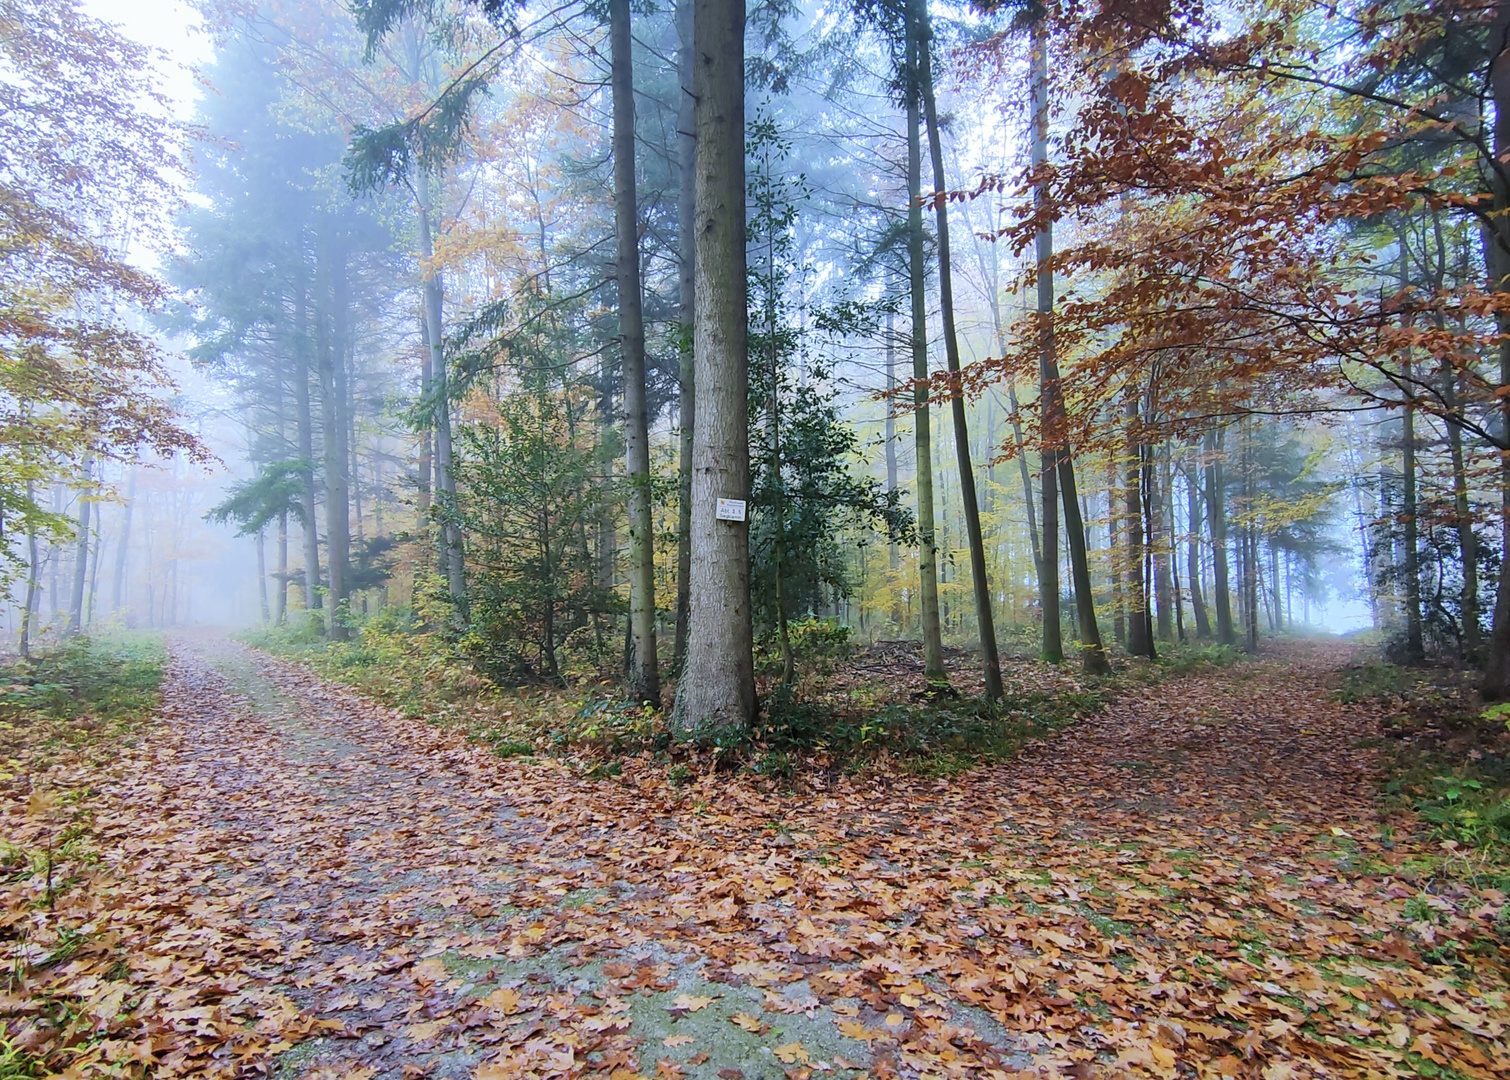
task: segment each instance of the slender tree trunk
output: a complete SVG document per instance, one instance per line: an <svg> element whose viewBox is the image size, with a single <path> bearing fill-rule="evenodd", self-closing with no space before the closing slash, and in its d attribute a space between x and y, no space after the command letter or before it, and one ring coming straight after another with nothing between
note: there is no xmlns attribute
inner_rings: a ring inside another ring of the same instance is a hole
<svg viewBox="0 0 1510 1080"><path fill-rule="evenodd" d="M1205 640L1211 638L1211 627L1202 587L1202 560L1200 550L1201 511L1196 469L1192 466L1185 471L1185 479L1187 491L1188 517L1190 531L1187 548L1187 571L1197 640Z"/></svg>
<svg viewBox="0 0 1510 1080"><path fill-rule="evenodd" d="M1482 647L1478 591L1477 539L1473 526L1473 513L1470 505L1461 426L1452 419L1458 415L1457 375L1449 365L1444 364L1443 377L1444 400L1448 407L1449 417L1446 426L1453 480L1454 513L1462 566L1463 583L1460 600L1463 624L1464 651L1470 660L1477 661Z"/></svg>
<svg viewBox="0 0 1510 1080"><path fill-rule="evenodd" d="M1048 204L1048 183L1045 177L1034 184L1034 204L1038 222L1036 237L1036 260L1040 398L1041 483L1043 531L1039 569L1040 604L1043 615L1041 656L1053 664L1064 660L1060 617L1058 477L1058 460L1061 450L1055 443L1057 361L1053 333L1054 297L1052 221ZM1047 44L1041 14L1032 25L1030 90L1033 128L1031 163L1036 174L1047 167L1048 106L1047 99Z"/></svg>
<svg viewBox="0 0 1510 1080"><path fill-rule="evenodd" d="M678 87L678 227L679 261L678 293L679 321L679 433L676 618L673 669L680 674L686 654L690 589L692 460L695 414L694 353L693 347L695 304L695 215L694 180L696 164L695 115L693 89L693 40L694 0L676 0Z"/></svg>
<svg viewBox="0 0 1510 1080"><path fill-rule="evenodd" d="M56 623L60 615L67 616L62 607L63 597L60 581L60 550L56 544L49 543L48 548L47 564L48 576L47 594L49 623ZM53 483L53 513L59 517L63 514L65 506L63 484Z"/></svg>
<svg viewBox="0 0 1510 1080"><path fill-rule="evenodd" d="M419 523L421 527L427 526L430 521L433 493L433 423L426 422L420 425L417 467L417 503ZM430 338L429 321L425 313L425 294L422 286L420 321L423 344L420 367L420 401L428 403L432 389L433 361L433 346Z"/></svg>
<svg viewBox="0 0 1510 1080"><path fill-rule="evenodd" d="M960 379L961 363L955 324L946 179L931 66L931 35L926 0L909 0L917 39L919 86L926 118L934 186L941 310L947 367L954 384ZM1002 697L1002 681L973 466L971 456L965 403L961 386L951 386L951 406L961 501L971 561L972 587L984 665L984 696L990 701Z"/></svg>
<svg viewBox="0 0 1510 1080"><path fill-rule="evenodd" d="M1035 575L1035 584L1043 575L1043 556L1030 468L1028 464L1020 416L1020 408L1015 389L1015 381L1008 380L1009 404L1012 412L1011 424L1020 482L1023 490L1026 523Z"/></svg>
<svg viewBox="0 0 1510 1080"><path fill-rule="evenodd" d="M79 489L76 527L77 531L72 589L69 608L67 630L70 635L77 635L82 631L84 601L88 575L91 504L87 487L91 478L93 463L92 455L86 455L83 462L83 487Z"/></svg>
<svg viewBox="0 0 1510 1080"><path fill-rule="evenodd" d="M1424 659L1424 650L1420 588L1415 420L1413 407L1407 404L1402 413L1402 527L1404 550L1404 598L1406 610L1406 655L1411 662L1419 662ZM1408 358L1404 363L1405 382L1409 386L1412 376L1412 365Z"/></svg>
<svg viewBox="0 0 1510 1080"><path fill-rule="evenodd" d="M258 529L254 538L257 567L258 587L261 623L265 626L270 622L270 611L265 552L265 530Z"/></svg>
<svg viewBox="0 0 1510 1080"><path fill-rule="evenodd" d="M635 168L635 115L630 0L609 0L613 107L614 202L617 243L617 273L621 362L624 385L625 431L625 460L629 483L630 637L629 689L635 701L661 705L655 627L656 614L653 529L645 349L638 240L638 210Z"/></svg>
<svg viewBox="0 0 1510 1080"><path fill-rule="evenodd" d="M1073 458L1066 446L1058 455L1059 488L1064 508L1064 521L1077 614L1076 627L1081 649L1083 670L1090 675L1105 675L1110 673L1110 666L1102 640L1096 615L1093 589L1089 568L1085 527L1077 495Z"/></svg>
<svg viewBox="0 0 1510 1080"><path fill-rule="evenodd" d="M286 614L289 566L288 558L289 550L288 515L286 510L279 513L278 543L277 590L275 595L274 612L274 625L283 626L286 619Z"/></svg>
<svg viewBox="0 0 1510 1080"><path fill-rule="evenodd" d="M83 624L86 629L93 628L96 611L96 601L101 560L104 554L104 538L101 508L97 506L93 512L94 526L93 554L89 564L89 581L83 615Z"/></svg>
<svg viewBox="0 0 1510 1080"><path fill-rule="evenodd" d="M919 45L911 18L907 19L907 79L908 183L909 203L908 230L909 278L911 301L911 340L914 386L914 427L919 534L920 618L924 652L925 679L930 683L948 683L943 661L938 589L937 552L929 390L923 223L921 200L921 146L918 83Z"/></svg>
<svg viewBox="0 0 1510 1080"><path fill-rule="evenodd" d="M347 311L345 254L340 242L327 236L324 254L325 281L319 292L321 302L317 307L317 352L321 393L322 440L325 482L325 517L329 595L329 632L332 640L343 641L349 639L347 581L350 552L350 494L348 473L345 359Z"/></svg>
<svg viewBox="0 0 1510 1080"><path fill-rule="evenodd" d="M1258 591L1258 541L1255 508L1254 466L1250 424L1246 420L1243 426L1244 558L1243 569L1244 619L1246 631L1245 651L1256 654L1258 648L1258 622L1257 613Z"/></svg>
<svg viewBox="0 0 1510 1080"><path fill-rule="evenodd" d="M418 177L418 227L428 339L431 357L431 398L435 438L435 494L441 522L441 563L453 612L453 629L460 629L469 622L465 578L464 549L460 526L455 518L456 500L448 374L444 355L443 280L435 259L431 223L430 175L422 170Z"/></svg>
<svg viewBox="0 0 1510 1080"><path fill-rule="evenodd" d="M122 610L125 599L125 585L131 535L132 518L136 496L137 472L133 465L130 472L126 497L122 510L122 522L116 554L112 588L112 614Z"/></svg>
<svg viewBox="0 0 1510 1080"><path fill-rule="evenodd" d="M22 611L18 649L20 656L27 659L31 658L32 629L39 601L39 588L40 553L35 526L29 524L26 531L28 550L27 582L24 607ZM35 505L35 485L33 481L27 480L27 500Z"/></svg>
<svg viewBox="0 0 1510 1080"><path fill-rule="evenodd" d="M894 313L889 307L886 316L885 341L885 382L887 394L884 424L885 459L888 493L896 492L899 484L898 462L896 453L895 404L893 396L896 387L895 368L895 346ZM889 569L894 572L900 568L899 544L893 539L889 545Z"/></svg>
<svg viewBox="0 0 1510 1080"><path fill-rule="evenodd" d="M1178 529L1176 503L1174 495L1173 474L1169 468L1170 462L1165 458L1166 469L1164 483L1164 492L1168 513L1163 523L1168 531L1168 549L1167 556L1172 582L1171 592L1174 610L1176 638L1181 645L1188 641L1184 616L1183 596L1179 572Z"/></svg>
<svg viewBox="0 0 1510 1080"><path fill-rule="evenodd" d="M1049 548L1050 530L1058 527L1050 518L1049 466L1052 462L1063 513L1073 581L1083 668L1088 674L1099 675L1110 671L1095 612L1083 519L1078 501L1073 455L1068 442L1068 428L1053 334L1054 298L1052 216L1044 170L1047 165L1048 107L1047 39L1042 15L1032 21L1031 86L1033 125L1032 164L1039 177L1034 186L1035 211L1040 220L1036 241L1038 285L1040 389L1045 465L1043 571L1045 580L1052 573L1054 619L1052 643L1046 605L1044 655L1051 659L1063 655L1057 619L1058 595L1057 534L1054 551ZM1048 589L1041 585L1040 594L1047 599Z"/></svg>
<svg viewBox="0 0 1510 1080"><path fill-rule="evenodd" d="M1510 453L1501 451L1500 464L1502 562L1497 587L1491 631L1486 651L1482 696L1489 702L1510 698ZM1497 2L1489 38L1491 55L1489 80L1494 102L1493 145L1495 161L1510 161L1510 0ZM1499 170L1491 170L1489 176L1494 211L1485 248L1491 288L1499 292L1510 292L1510 203L1510 189ZM1497 315L1500 388L1510 387L1510 314L1502 310ZM1503 430L1510 434L1510 393L1500 397Z"/></svg>
<svg viewBox="0 0 1510 1080"><path fill-rule="evenodd" d="M1207 511L1213 562L1213 585L1217 638L1221 645L1236 646L1236 638L1231 609L1231 595L1228 570L1225 507L1225 483L1223 466L1219 457L1222 447L1219 434L1213 433L1207 437L1206 492Z"/></svg>
<svg viewBox="0 0 1510 1080"><path fill-rule="evenodd" d="M1149 538L1152 549L1157 617L1157 635L1159 640L1167 643L1174 639L1172 622L1174 599L1171 583L1171 547L1164 530L1168 519L1166 503L1169 497L1171 476L1168 443L1155 450L1151 447L1146 468L1149 492L1149 504L1147 511L1149 522Z"/></svg>
<svg viewBox="0 0 1510 1080"><path fill-rule="evenodd" d="M1035 573L1035 585L1042 574L1042 558L1035 500L1030 467L1027 460L1020 416L1020 408L1015 388L1015 380L1010 378L1006 381L1014 450L1023 491L1027 528ZM998 355L1006 356L1006 334L998 286L999 276L995 244L991 245L992 259L988 265L979 236L972 229L970 233L982 278L990 283L988 305L992 315L993 333ZM988 433L994 434L994 423L988 422ZM988 437L988 454L992 453L991 441Z"/></svg>
<svg viewBox="0 0 1510 1080"><path fill-rule="evenodd" d="M1143 448L1133 435L1139 418L1137 401L1129 399L1126 407L1130 438L1127 445L1124 484L1129 606L1128 651L1135 656L1155 658L1155 651L1145 578L1144 517L1141 493L1144 459Z"/></svg>
<svg viewBox="0 0 1510 1080"><path fill-rule="evenodd" d="M1271 538L1268 544L1269 550L1270 577L1269 588L1274 616L1272 622L1275 631L1282 631L1285 627L1285 621L1280 584L1280 567L1278 549Z"/></svg>
<svg viewBox="0 0 1510 1080"><path fill-rule="evenodd" d="M685 735L746 726L755 714L747 521L718 520L717 499L749 499L744 80L745 0L694 0L694 89L696 102L694 383L698 396L694 422L689 620L687 655L675 702L674 728Z"/></svg>
<svg viewBox="0 0 1510 1080"><path fill-rule="evenodd" d="M301 530L303 539L304 571L304 597L306 612L322 608L314 470L313 427L309 387L309 368L308 297L301 283L296 319L296 357L293 374L298 448L300 461L302 508Z"/></svg>

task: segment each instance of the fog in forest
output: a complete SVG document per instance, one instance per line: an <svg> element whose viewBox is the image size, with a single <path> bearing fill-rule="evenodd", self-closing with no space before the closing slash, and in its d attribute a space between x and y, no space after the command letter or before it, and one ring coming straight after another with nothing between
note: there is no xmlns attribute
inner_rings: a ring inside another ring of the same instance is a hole
<svg viewBox="0 0 1510 1080"><path fill-rule="evenodd" d="M628 648L641 547L648 547L654 633L680 659L686 629L691 370L689 85L675 8L635 9L623 77L634 84L632 133L616 126L610 22L598 8L395 4L281 0L252 4L156 2L79 7L121 36L84 63L127 65L112 78L141 115L98 118L133 140L140 205L95 192L84 228L148 281L141 296L102 294L159 367L134 388L167 408L118 443L81 441L18 482L34 495L35 564L24 527L7 529L12 559L4 626L16 641L30 589L34 636L106 628L291 625L345 638L381 612L468 632L494 675L526 678L603 666ZM1047 159L1061 154L1095 85L1049 65L1036 107L1032 41L1024 16L948 4L932 10L930 96L909 182L905 36L891 9L810 4L750 8L744 80L747 249L749 586L757 636L802 619L837 620L859 641L922 637L931 618L949 644L977 645L983 582L1003 649L1037 651L1043 619L1044 426L1037 369L1038 251L1020 222L1031 208L1032 108L1044 109ZM1161 641L1186 640L1217 618L1211 482L1225 467L1224 584L1233 636L1384 628L1401 618L1400 411L1356 409L1347 389L1276 364L1270 389L1221 385L1218 408L1198 373L1167 374L1155 348L1129 368L1130 302L1090 250L1108 236L1158 229L1154 210L1065 211L1051 242L1083 263L1059 276L1060 339L1083 535L1099 618L1120 643L1144 615ZM1417 531L1428 631L1463 639L1447 511ZM1451 422L1420 415L1412 500L1452 501ZM949 188L951 302L943 309L934 203L909 219L909 183L921 194ZM914 368L931 377L929 521L920 514ZM1074 542L1061 534L1057 591L1066 638L1079 639ZM616 211L630 192L636 278L626 279ZM967 401L956 417L946 394L946 365L964 366ZM645 472L636 471L631 404L645 414ZM1110 294L1122 314L1099 324L1080 306ZM634 517L638 490L648 492L648 543ZM635 153L628 175L615 170L620 134ZM632 317L622 301L628 280L640 286ZM1353 280L1371 281L1386 260L1372 259ZM168 424L184 438L143 434Z"/></svg>
<svg viewBox="0 0 1510 1080"><path fill-rule="evenodd" d="M0 0L0 1060L0 1076L345 1080L852 1080L1510 1075L1510 0L9 0Z"/></svg>

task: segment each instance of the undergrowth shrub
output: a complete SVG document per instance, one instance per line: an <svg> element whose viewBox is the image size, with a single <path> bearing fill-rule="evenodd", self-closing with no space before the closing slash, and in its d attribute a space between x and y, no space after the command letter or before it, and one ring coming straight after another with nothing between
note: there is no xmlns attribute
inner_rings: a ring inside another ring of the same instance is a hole
<svg viewBox="0 0 1510 1080"><path fill-rule="evenodd" d="M851 763L889 757L924 772L956 772L983 757L1011 757L1027 742L1100 710L1105 701L1096 689L1075 690L1022 690L1010 692L994 703L971 699L947 699L918 703L893 703L871 710L841 711L821 702L803 701L779 691L768 700L766 709L749 734L750 742L766 749L789 753L823 753Z"/></svg>
<svg viewBox="0 0 1510 1080"><path fill-rule="evenodd" d="M1510 706L1481 707L1466 673L1454 669L1405 667L1379 661L1344 668L1335 695L1342 702L1375 706L1382 735L1383 793L1396 808L1412 810L1435 837L1476 855L1480 863L1510 865L1510 734L1505 725Z"/></svg>
<svg viewBox="0 0 1510 1080"><path fill-rule="evenodd" d="M1424 692L1431 693L1428 673L1418 668L1409 668L1380 660L1351 665L1341 670L1333 697L1345 704L1388 701L1397 698L1413 698Z"/></svg>
<svg viewBox="0 0 1510 1080"><path fill-rule="evenodd" d="M352 686L415 718L446 711L445 707L483 693L493 685L461 662L455 647L442 635L421 627L412 613L401 609L390 609L353 621L353 639L345 642L326 640L296 620L288 626L268 628L243 635L242 640L266 651L305 663L320 674Z"/></svg>
<svg viewBox="0 0 1510 1080"><path fill-rule="evenodd" d="M1165 646L1159 658L1160 666L1173 675L1188 675L1233 665L1245 659L1245 655L1236 647L1217 643L1198 645Z"/></svg>
<svg viewBox="0 0 1510 1080"><path fill-rule="evenodd" d="M352 686L412 716L463 727L469 737L504 758L544 754L577 761L594 776L613 775L606 764L626 755L651 754L675 767L689 755L709 753L725 767L742 767L775 780L789 780L809 766L857 768L884 760L921 775L950 775L984 758L1012 756L1025 743L1103 707L1099 690L1059 686L1049 689L1016 689L994 704L966 698L906 703L895 699L898 687L850 687L837 696L825 690L826 678L805 681L801 690L777 688L765 698L760 716L749 730L724 732L689 745L673 736L665 714L617 696L617 680L580 678L568 687L499 685L480 674L456 644L402 612L388 612L357 621L350 643L313 639L302 630L271 630L245 636L249 643L308 665L320 674ZM812 618L792 622L793 645L805 662L835 663L850 652L851 629L837 620Z"/></svg>

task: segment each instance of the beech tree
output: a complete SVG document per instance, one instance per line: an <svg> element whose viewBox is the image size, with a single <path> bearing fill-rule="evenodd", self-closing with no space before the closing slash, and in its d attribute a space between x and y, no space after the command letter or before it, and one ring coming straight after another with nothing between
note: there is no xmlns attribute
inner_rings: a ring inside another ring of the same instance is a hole
<svg viewBox="0 0 1510 1080"><path fill-rule="evenodd" d="M87 542L90 502L81 496L74 521L38 500L59 481L93 497L98 462L132 460L140 450L207 460L205 448L183 425L169 398L174 389L160 349L133 318L161 305L162 283L126 260L125 249L131 239L159 235L172 192L168 180L180 138L146 69L147 53L71 1L5 0L0 11L0 244L0 485L0 535L4 540L0 582L8 585L23 564L29 568L22 646L28 648L42 540ZM83 581L74 580L74 626L82 611ZM27 538L23 552L11 546L17 535Z"/></svg>

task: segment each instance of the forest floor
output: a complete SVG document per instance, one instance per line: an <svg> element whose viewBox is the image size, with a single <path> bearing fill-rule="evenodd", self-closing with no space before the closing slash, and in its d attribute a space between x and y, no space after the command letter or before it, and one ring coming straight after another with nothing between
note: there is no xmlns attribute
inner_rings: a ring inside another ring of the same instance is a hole
<svg viewBox="0 0 1510 1080"><path fill-rule="evenodd" d="M44 1055L68 1075L346 1077L838 1078L1057 1076L1510 1076L1510 915L1501 880L1380 811L1377 707L1337 701L1334 673L1353 656L1345 645L1282 645L1260 660L1130 686L1102 713L1028 746L1017 759L934 780L869 772L811 779L798 794L722 773L671 784L665 767L630 758L620 775L594 781L561 762L507 758L220 636L174 639L158 727L111 755L58 762L33 782L87 809L93 856L75 860L50 907L37 874L3 883L10 928L23 938L0 1003L8 1032L0 1076L19 1076ZM25 797L12 783L0 826L33 849L52 840L57 801Z"/></svg>

